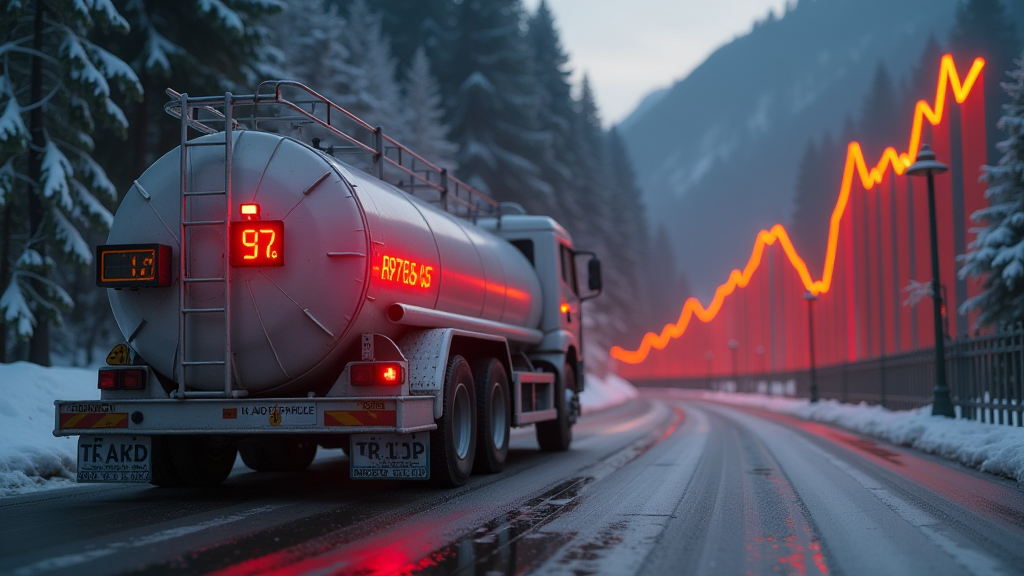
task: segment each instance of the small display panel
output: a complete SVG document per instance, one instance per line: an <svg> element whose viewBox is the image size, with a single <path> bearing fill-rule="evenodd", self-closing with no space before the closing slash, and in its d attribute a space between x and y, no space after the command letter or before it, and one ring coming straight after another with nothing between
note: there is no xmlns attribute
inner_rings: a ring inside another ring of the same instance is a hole
<svg viewBox="0 0 1024 576"><path fill-rule="evenodd" d="M433 266L415 262L403 258L387 255L383 255L380 266L374 266L374 272L379 272L381 280L392 282L423 289L430 289L432 281Z"/></svg>
<svg viewBox="0 0 1024 576"><path fill-rule="evenodd" d="M165 245L155 244L137 244L133 245L106 245L97 247L97 286L105 288L166 287L171 284L171 248Z"/></svg>
<svg viewBox="0 0 1024 576"><path fill-rule="evenodd" d="M230 226L231 243L231 265L236 267L251 266L284 266L284 226L283 221L272 221L248 220L232 222Z"/></svg>

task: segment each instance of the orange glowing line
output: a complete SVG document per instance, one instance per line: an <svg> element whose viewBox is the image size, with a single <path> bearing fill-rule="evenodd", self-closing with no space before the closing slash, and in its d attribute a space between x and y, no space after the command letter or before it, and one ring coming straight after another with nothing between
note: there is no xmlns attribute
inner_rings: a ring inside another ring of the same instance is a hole
<svg viewBox="0 0 1024 576"><path fill-rule="evenodd" d="M899 176L911 165L919 150L924 121L936 126L941 121L945 107L947 87L952 89L956 102L961 105L966 99L985 64L984 58L976 58L965 79L961 82L951 54L945 54L941 60L939 77L933 107L923 100L917 102L907 152L900 154L892 147L886 148L876 166L868 170L860 144L856 141L850 142L839 196L831 217L825 263L821 280L814 281L805 263L796 251L784 227L780 223L758 233L751 256L743 270L732 270L726 283L718 287L710 304L706 308L693 296L687 300L676 323L666 325L660 334L649 332L644 336L638 349L631 351L615 346L609 351L613 358L631 364L637 364L645 360L652 349L664 349L672 338L678 338L684 334L693 316L706 323L714 319L724 303L725 298L739 288L745 288L760 264L765 248L778 241L806 289L815 294L827 293L831 286L836 258L840 224L848 202L855 174L866 191L879 184L890 167Z"/></svg>

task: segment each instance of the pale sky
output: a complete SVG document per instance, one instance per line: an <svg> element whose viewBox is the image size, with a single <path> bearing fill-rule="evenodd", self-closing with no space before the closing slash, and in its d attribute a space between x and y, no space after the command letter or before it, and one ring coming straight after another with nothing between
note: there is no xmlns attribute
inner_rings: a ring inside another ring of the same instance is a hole
<svg viewBox="0 0 1024 576"><path fill-rule="evenodd" d="M755 20L764 18L770 9L774 9L777 16L783 13L787 0L546 0L554 15L564 48L569 53L574 82L578 82L583 72L588 74L596 94L603 120L606 125L620 122L632 111L645 95L656 89L668 86L687 75L715 50L738 36L749 32ZM524 6L533 12L541 0L524 0Z"/></svg>

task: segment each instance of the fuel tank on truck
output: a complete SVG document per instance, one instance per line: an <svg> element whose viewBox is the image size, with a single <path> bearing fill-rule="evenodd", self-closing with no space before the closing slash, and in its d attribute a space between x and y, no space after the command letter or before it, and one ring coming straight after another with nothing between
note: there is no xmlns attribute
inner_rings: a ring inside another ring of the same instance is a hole
<svg viewBox="0 0 1024 576"><path fill-rule="evenodd" d="M233 266L223 254L227 226L189 227L188 274L190 278L222 278L226 268L230 279L233 386L256 396L322 394L332 385L348 361L357 360L361 333L376 331L397 340L408 328L387 321L386 308L396 302L536 329L541 317L541 287L531 263L511 244L289 137L257 131L236 131L233 143L230 221L243 221L240 205L259 205L259 221L283 221L283 232L273 240L284 260L281 266ZM177 382L180 277L181 168L180 147L161 157L134 184L118 208L107 244L157 243L171 246L173 279L170 287L107 291L118 326L136 352L162 376ZM185 340L190 361L223 359L224 316L217 314L190 315ZM224 145L190 147L186 175L189 192L224 190ZM224 220L224 195L189 196L189 221ZM225 290L223 282L189 283L187 307L222 307ZM189 366L185 382L190 389L216 391L224 388L221 366ZM207 135L192 142L223 142L223 133Z"/></svg>

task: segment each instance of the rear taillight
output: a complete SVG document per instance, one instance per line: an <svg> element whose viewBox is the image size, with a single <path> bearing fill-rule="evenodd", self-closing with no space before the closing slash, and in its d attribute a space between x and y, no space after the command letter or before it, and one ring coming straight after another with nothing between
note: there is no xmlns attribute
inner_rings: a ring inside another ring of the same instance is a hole
<svg viewBox="0 0 1024 576"><path fill-rule="evenodd" d="M101 390L115 390L119 388L118 383L118 371L112 370L99 370L98 387Z"/></svg>
<svg viewBox="0 0 1024 576"><path fill-rule="evenodd" d="M396 362L367 362L363 363L354 363L350 365L350 383L355 386L397 386L404 383L404 373L402 365Z"/></svg>
<svg viewBox="0 0 1024 576"><path fill-rule="evenodd" d="M129 390L140 390L144 388L145 373L141 370L121 370L122 381L121 383L122 389Z"/></svg>
<svg viewBox="0 0 1024 576"><path fill-rule="evenodd" d="M139 369L123 369L119 370L105 369L100 369L98 379L98 388L101 390L141 390L145 388L145 370Z"/></svg>

